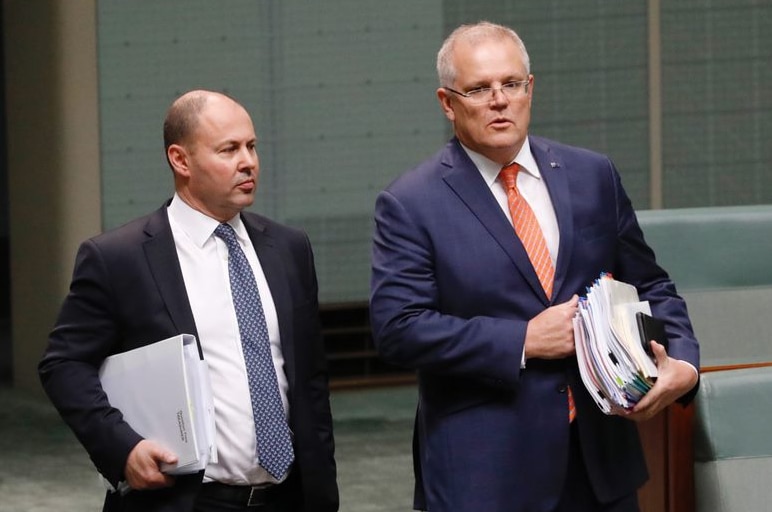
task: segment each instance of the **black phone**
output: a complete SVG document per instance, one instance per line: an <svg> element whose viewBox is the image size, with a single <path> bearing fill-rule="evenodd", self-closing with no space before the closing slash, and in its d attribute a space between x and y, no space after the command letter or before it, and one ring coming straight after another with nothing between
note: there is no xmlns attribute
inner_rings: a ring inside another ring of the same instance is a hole
<svg viewBox="0 0 772 512"><path fill-rule="evenodd" d="M642 345L645 351L649 356L654 357L653 351L651 350L650 341L653 340L662 345L669 352L669 345L664 323L662 320L653 317L643 312L636 312L636 320Z"/></svg>

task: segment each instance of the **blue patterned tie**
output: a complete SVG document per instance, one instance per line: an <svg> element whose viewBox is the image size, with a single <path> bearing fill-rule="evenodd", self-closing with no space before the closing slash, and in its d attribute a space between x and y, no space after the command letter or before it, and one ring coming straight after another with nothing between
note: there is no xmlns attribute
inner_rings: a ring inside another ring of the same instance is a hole
<svg viewBox="0 0 772 512"><path fill-rule="evenodd" d="M290 432L284 413L271 353L267 327L259 293L253 272L237 240L233 228L228 224L220 224L213 233L223 240L228 247L229 257L228 262L231 290L239 328L247 371L254 419L259 463L270 475L279 480L286 474L294 459Z"/></svg>

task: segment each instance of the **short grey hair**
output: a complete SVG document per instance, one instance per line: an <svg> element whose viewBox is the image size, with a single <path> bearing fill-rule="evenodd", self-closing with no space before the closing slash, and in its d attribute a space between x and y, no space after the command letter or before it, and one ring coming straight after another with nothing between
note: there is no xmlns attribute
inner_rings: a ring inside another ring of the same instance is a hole
<svg viewBox="0 0 772 512"><path fill-rule="evenodd" d="M526 73L530 75L530 60L524 43L514 30L504 26L485 21L472 24L467 24L459 26L446 38L437 55L437 70L440 87L452 87L456 78L456 71L453 59L453 55L455 44L460 41L466 41L473 45L486 40L495 39L511 39L521 51L523 63L526 69Z"/></svg>

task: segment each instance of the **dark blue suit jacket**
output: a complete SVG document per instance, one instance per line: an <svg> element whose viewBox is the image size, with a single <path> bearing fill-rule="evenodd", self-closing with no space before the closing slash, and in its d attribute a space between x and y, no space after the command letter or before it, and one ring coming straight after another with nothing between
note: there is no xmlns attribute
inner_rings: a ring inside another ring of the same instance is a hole
<svg viewBox="0 0 772 512"><path fill-rule="evenodd" d="M98 369L105 357L183 333L197 334L165 206L156 212L84 242L78 252L72 282L39 368L43 385L50 398L86 449L97 468L114 486L121 480L128 453L141 438L124 420L120 412L110 406L98 380ZM294 435L296 461L308 510L337 511L338 501L334 448L325 358L318 315L317 283L312 250L305 234L255 214L243 212L242 217L265 272L277 310L285 368L289 384L290 427ZM190 511L203 476L202 473L177 477L175 487L155 491L131 492L122 498L117 494L108 494L104 510L138 511Z"/></svg>
<svg viewBox="0 0 772 512"><path fill-rule="evenodd" d="M699 353L685 305L644 240L629 199L612 162L606 156L530 136L531 149L551 196L561 237L552 299L546 297L519 239L475 166L455 139L433 157L398 179L377 197L372 272L371 319L375 342L383 358L418 371L420 397L413 448L416 477L415 507L436 512L549 511L555 506L564 483L569 441L566 386L570 384L577 404L580 441L592 485L602 502L632 493L648 478L635 423L616 416L603 416L583 387L574 357L561 360L530 359L520 371L527 322L550 305L561 303L584 291L602 272L611 272L617 279L637 286L641 299L650 301L654 315L667 320L671 356L699 366Z"/></svg>

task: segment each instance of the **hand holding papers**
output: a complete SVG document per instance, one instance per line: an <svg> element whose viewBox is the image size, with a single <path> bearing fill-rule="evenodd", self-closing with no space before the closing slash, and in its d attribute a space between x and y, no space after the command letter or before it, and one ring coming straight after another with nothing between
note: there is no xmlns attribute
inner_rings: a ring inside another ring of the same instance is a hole
<svg viewBox="0 0 772 512"><path fill-rule="evenodd" d="M653 358L644 349L650 340L641 338L637 317L642 315L652 318L648 301L640 301L635 286L614 280L609 274L602 274L588 290L586 297L580 299L578 311L574 319L574 331L577 359L582 380L598 406L605 413L610 415L613 406L629 410L651 389L657 377L657 368Z"/></svg>
<svg viewBox="0 0 772 512"><path fill-rule="evenodd" d="M204 469L210 460L216 462L214 408L207 364L200 358L195 337L188 334L182 334L136 349L108 357L100 369L100 378L111 405L121 411L125 419L134 430L144 437L160 443L175 453L179 459L177 465L161 468L165 473L172 474L192 473Z"/></svg>

